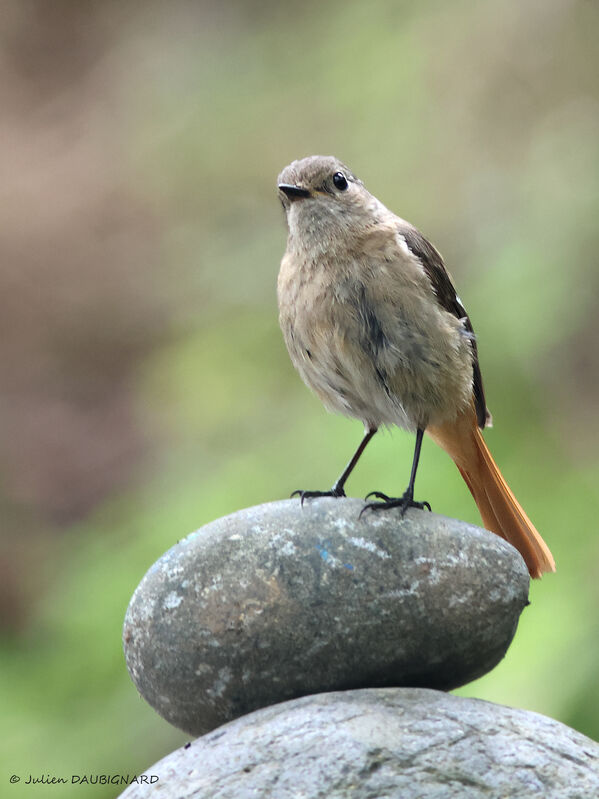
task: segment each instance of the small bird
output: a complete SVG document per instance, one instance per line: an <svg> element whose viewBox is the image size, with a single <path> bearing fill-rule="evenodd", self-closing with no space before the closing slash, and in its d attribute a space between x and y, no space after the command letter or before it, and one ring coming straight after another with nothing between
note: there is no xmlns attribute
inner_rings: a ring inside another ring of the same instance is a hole
<svg viewBox="0 0 599 799"><path fill-rule="evenodd" d="M331 156L313 156L292 162L278 176L278 190L288 224L287 246L281 264L277 288L281 328L292 362L307 386L321 399L327 409L361 420L366 433L348 464L329 491L297 491L303 500L319 496L343 497L345 484L366 446L380 426L396 425L417 434L409 484L402 496L392 497L377 491L366 496L378 499L367 504L363 510L379 511L395 507L430 509L429 503L414 501L414 486L424 431L452 457L474 498L485 526L511 543L521 553L533 578L556 569L552 554L511 491L493 460L480 431L492 421L486 405L474 330L438 251L416 228L387 209L341 161Z"/></svg>

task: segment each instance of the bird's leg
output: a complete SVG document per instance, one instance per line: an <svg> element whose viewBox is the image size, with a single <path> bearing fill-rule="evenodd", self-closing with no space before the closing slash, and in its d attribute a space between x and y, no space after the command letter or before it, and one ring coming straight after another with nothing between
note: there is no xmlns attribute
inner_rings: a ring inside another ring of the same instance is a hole
<svg viewBox="0 0 599 799"><path fill-rule="evenodd" d="M411 472L409 484L402 497L396 498L390 497L382 492L374 491L369 493L366 497L366 499L372 496L377 497L382 502L371 502L366 504L362 510L360 515L367 510L376 510L387 509L397 507L401 508L402 516L409 507L422 509L426 508L430 511L432 506L427 502L418 502L414 500L414 487L417 469L419 461L424 429L418 428L416 434L416 440Z"/></svg>
<svg viewBox="0 0 599 799"><path fill-rule="evenodd" d="M346 466L344 470L331 489L327 491L301 490L294 491L291 496L299 495L302 503L307 499L324 496L339 497L345 497L344 485L357 463L368 443L377 431L377 427L366 427L364 436L354 454Z"/></svg>

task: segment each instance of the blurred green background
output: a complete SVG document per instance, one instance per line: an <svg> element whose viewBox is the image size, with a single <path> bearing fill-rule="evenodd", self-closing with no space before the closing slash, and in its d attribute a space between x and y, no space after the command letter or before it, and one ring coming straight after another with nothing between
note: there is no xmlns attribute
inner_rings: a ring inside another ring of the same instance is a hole
<svg viewBox="0 0 599 799"><path fill-rule="evenodd" d="M599 499L598 404L599 184L599 4L585 0L432 1L182 2L5 0L0 25L2 172L0 215L0 366L0 514L2 550L0 564L2 783L11 775L137 774L186 740L140 700L125 668L119 635L128 600L145 571L176 540L219 515L288 495L294 487L329 487L361 437L361 424L328 415L293 372L278 327L274 284L285 243L284 219L275 193L276 175L289 161L312 153L334 154L345 160L385 204L420 228L442 251L477 331L488 400L496 425L485 436L507 479L555 554L559 571L535 584L509 654L495 671L459 692L541 712L599 739ZM414 440L397 431L377 436L349 484L350 494L404 490ZM448 456L426 441L416 491L438 511L478 523L477 509ZM122 790L113 786L38 786L38 795L112 797ZM11 784L6 796L29 796L35 788Z"/></svg>

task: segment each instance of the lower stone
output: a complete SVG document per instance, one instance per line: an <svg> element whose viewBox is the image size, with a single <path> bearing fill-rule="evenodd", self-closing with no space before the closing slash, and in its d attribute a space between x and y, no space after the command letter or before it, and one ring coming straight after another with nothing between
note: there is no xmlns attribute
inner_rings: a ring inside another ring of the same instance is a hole
<svg viewBox="0 0 599 799"><path fill-rule="evenodd" d="M463 798L536 797L547 799L599 797L599 744L563 725L539 714L429 690L400 688L347 691L307 697L264 709L231 723L170 754L146 772L147 784L131 785L122 795L123 799L143 799L156 793L165 799L184 797L196 799L242 799L251 797L355 799L378 797L453 799Z"/></svg>

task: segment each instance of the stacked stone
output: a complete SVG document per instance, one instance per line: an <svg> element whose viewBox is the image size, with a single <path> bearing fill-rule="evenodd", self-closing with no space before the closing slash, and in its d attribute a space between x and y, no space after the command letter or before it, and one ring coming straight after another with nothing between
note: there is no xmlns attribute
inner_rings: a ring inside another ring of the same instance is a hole
<svg viewBox="0 0 599 799"><path fill-rule="evenodd" d="M520 554L496 535L459 521L416 510L361 514L361 500L320 498L301 505L293 499L247 509L207 525L174 546L147 572L130 602L124 625L124 645L128 669L141 695L171 724L199 738L147 770L159 780L129 787L122 797L144 799L150 796L234 799L241 797L402 797L599 796L599 745L545 716L445 694L487 672L500 661L512 641L521 611L528 603L529 575Z"/></svg>

